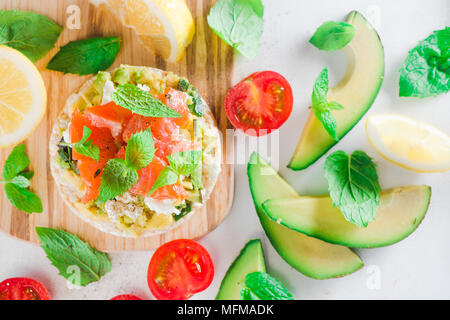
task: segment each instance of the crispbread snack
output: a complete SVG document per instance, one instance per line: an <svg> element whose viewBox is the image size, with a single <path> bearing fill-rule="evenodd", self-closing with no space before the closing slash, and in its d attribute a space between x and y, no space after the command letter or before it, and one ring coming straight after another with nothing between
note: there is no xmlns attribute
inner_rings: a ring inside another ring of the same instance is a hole
<svg viewBox="0 0 450 320"><path fill-rule="evenodd" d="M214 188L221 169L222 151L219 131L211 111L203 99L200 100L205 110L202 117L196 117L196 125L201 128L201 144L203 153L202 166L202 181L203 187L199 192L199 202L192 202L192 211L176 221L173 215L159 213L146 207L140 196L127 193L118 200L113 200L129 205L143 206L144 213L130 224L130 219L119 215L122 213L119 206L117 215L113 216L105 211L102 206L94 202L86 204L81 203L84 193L84 184L80 176L61 159L59 143L65 138L67 141L67 133L73 111L77 108L82 111L94 106L101 104L103 97L103 88L105 84L105 79L111 79L116 85L124 82L124 74L130 83L137 85L150 87L154 90L161 92L166 87L176 88L181 78L172 73L149 67L137 67L124 65L110 73L103 73L85 83L78 92L69 97L64 108L55 122L50 139L50 155L51 171L61 196L74 213L87 222L102 231L119 236L130 237L152 235L166 232L187 220L191 216L195 214L208 200Z"/></svg>

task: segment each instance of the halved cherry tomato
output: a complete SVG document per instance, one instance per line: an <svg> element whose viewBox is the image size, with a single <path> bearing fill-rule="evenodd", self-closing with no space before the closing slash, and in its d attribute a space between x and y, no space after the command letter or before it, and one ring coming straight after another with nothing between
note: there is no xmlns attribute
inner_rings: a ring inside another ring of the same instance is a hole
<svg viewBox="0 0 450 320"><path fill-rule="evenodd" d="M141 298L135 295L127 294L123 294L125 295L119 295L109 300L142 300Z"/></svg>
<svg viewBox="0 0 450 320"><path fill-rule="evenodd" d="M47 290L43 284L36 280L28 278L10 278L0 283L0 300L50 300L50 296Z"/></svg>
<svg viewBox="0 0 450 320"><path fill-rule="evenodd" d="M181 300L190 298L194 294L203 291L211 284L214 276L214 266L211 257L205 248L198 243L194 241L186 239L179 239L165 244L156 250L150 262L148 270L148 284L151 291L155 298L162 300Z"/></svg>
<svg viewBox="0 0 450 320"><path fill-rule="evenodd" d="M225 108L228 118L235 128L242 130L245 134L256 136L260 136L268 134L277 129L288 119L292 111L293 105L293 96L291 87L286 79L278 73L271 71L263 71L254 73L236 85L228 91L225 100Z"/></svg>

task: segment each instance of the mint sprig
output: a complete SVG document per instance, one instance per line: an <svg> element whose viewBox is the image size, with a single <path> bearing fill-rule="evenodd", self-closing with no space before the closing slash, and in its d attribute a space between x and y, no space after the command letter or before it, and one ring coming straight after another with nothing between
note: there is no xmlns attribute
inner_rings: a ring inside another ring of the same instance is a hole
<svg viewBox="0 0 450 320"><path fill-rule="evenodd" d="M83 135L80 141L73 143L60 143L60 146L65 146L72 147L77 152L85 156L93 159L97 161L99 161L100 151L99 147L93 143L92 139L88 141L88 140L92 133L91 129L85 126L84 125L83 131Z"/></svg>
<svg viewBox="0 0 450 320"><path fill-rule="evenodd" d="M356 29L353 25L343 22L328 21L324 23L316 30L314 34L309 41L313 45L320 50L333 51L341 49L351 42L354 37L356 33Z"/></svg>
<svg viewBox="0 0 450 320"><path fill-rule="evenodd" d="M87 243L83 241L78 237L63 230L59 230L50 228L36 227L36 232L41 243L42 248L51 262L58 270L60 274L74 285L81 286L85 286L90 283L98 281L103 276L111 270L111 263L108 255L93 248Z"/></svg>
<svg viewBox="0 0 450 320"><path fill-rule="evenodd" d="M42 200L35 194L28 189L31 184L30 179L33 177L34 173L26 170L30 163L30 161L26 153L25 146L23 143L14 148L6 160L3 170L3 180L0 181L4 186L6 196L15 207L20 210L29 213L39 213L43 212Z"/></svg>
<svg viewBox="0 0 450 320"><path fill-rule="evenodd" d="M371 158L363 151L355 151L352 155L348 155L343 151L336 151L327 157L324 166L325 176L328 182L329 191L334 205L340 209L346 220L361 227L367 227L368 223L376 219L376 211L379 204L379 195L381 191L378 178L376 167Z"/></svg>
<svg viewBox="0 0 450 320"><path fill-rule="evenodd" d="M410 51L400 70L399 93L399 97L414 97L423 98L437 95L448 92L450 88L450 26L443 29L435 31L428 37L424 40L419 42L417 46Z"/></svg>
<svg viewBox="0 0 450 320"><path fill-rule="evenodd" d="M194 174L197 167L201 164L202 158L202 150L192 150L190 151L185 151L177 153L167 156L169 162L169 166L165 167L159 174L149 194L150 197L156 190L160 188L168 185L172 185L176 183L180 180L182 176L188 176Z"/></svg>
<svg viewBox="0 0 450 320"><path fill-rule="evenodd" d="M138 132L130 137L126 150L125 160L119 159L113 159L109 160L103 171L98 202L103 203L125 193L129 189L136 184L139 178L137 171L147 166L152 162L155 152L154 143L150 128L149 128L143 132Z"/></svg>
<svg viewBox="0 0 450 320"><path fill-rule="evenodd" d="M314 113L317 118L323 125L325 129L334 140L338 141L339 139L337 135L337 125L336 120L331 111L334 110L340 110L344 108L342 105L337 102L328 102L327 97L328 92L329 88L328 71L326 66L321 72L317 78L314 85L312 96L312 108Z"/></svg>
<svg viewBox="0 0 450 320"><path fill-rule="evenodd" d="M164 104L159 100L155 98L149 93L131 84L118 85L117 90L112 95L112 101L121 106L137 114L148 117L163 117L174 118L181 117L181 115Z"/></svg>
<svg viewBox="0 0 450 320"><path fill-rule="evenodd" d="M293 296L285 287L282 283L273 277L266 273L262 272L253 272L246 275L244 286L241 291L241 296L242 300L293 300Z"/></svg>

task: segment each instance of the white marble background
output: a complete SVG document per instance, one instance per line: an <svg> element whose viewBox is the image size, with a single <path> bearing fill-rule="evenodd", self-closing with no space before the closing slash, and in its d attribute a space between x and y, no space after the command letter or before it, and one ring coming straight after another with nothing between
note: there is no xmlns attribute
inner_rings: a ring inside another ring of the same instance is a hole
<svg viewBox="0 0 450 320"><path fill-rule="evenodd" d="M234 78L235 82L255 71L274 70L284 75L291 83L295 97L294 113L280 131L280 172L303 194L321 194L326 192L326 183L322 173L323 158L305 172L293 172L286 168L306 118L314 79L325 65L329 66L331 83L335 84L344 74L345 60L342 54L319 52L307 42L317 27L326 20L343 20L348 12L357 9L371 19L376 19L377 27L385 48L386 60L385 82L369 114L391 112L405 114L418 119L426 120L450 135L450 95L423 100L398 98L398 70L408 51L433 31L450 25L450 0L325 0L265 0L265 27L260 54L252 62L237 56ZM449 212L450 172L435 174L419 174L402 169L384 160L370 147L361 122L332 150L340 149L350 152L356 149L363 149L376 160L382 187L386 188L408 184L430 184L433 188L431 206L423 223L408 239L389 247L358 251L366 264L363 269L347 277L320 281L307 278L290 267L277 255L265 236L255 214L249 191L245 165L237 165L235 200L231 213L221 226L200 241L212 255L216 270L214 281L206 291L196 295L193 299L214 299L222 278L228 267L248 239L258 237L262 239L270 272L287 284L297 299L392 299L415 298L450 298L450 217ZM113 267L111 272L98 282L81 289L68 289L65 279L57 275L57 271L49 262L39 247L13 239L0 232L0 280L16 276L33 277L45 283L54 299L108 299L120 293L135 293L146 299L152 299L146 280L147 267L153 252L125 253L111 254ZM371 280L379 274L379 286Z"/></svg>

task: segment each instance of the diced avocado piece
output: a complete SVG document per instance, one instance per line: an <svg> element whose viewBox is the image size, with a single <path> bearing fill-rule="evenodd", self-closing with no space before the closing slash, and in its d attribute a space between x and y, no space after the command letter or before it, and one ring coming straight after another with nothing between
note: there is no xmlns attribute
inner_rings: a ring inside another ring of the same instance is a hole
<svg viewBox="0 0 450 320"><path fill-rule="evenodd" d="M146 68L142 68L138 70L137 70L134 76L137 84L146 84L152 81L152 73Z"/></svg>
<svg viewBox="0 0 450 320"><path fill-rule="evenodd" d="M186 79L182 78L181 77L178 83L178 90L185 92L191 97L192 101L188 103L188 107L192 114L202 117L205 110L205 106L202 99L200 94L196 88L189 83Z"/></svg>
<svg viewBox="0 0 450 320"><path fill-rule="evenodd" d="M384 60L384 49L376 31L360 13L352 11L347 18L346 22L356 27L356 33L352 41L343 49L348 59L347 72L342 81L334 88L330 90L328 101L334 101L343 105L345 109L332 111L337 123L337 135L339 139L345 136L359 121L371 107L380 89L384 76L385 65ZM311 165L337 143L327 132L311 110L293 156L288 167L294 170L302 170Z"/></svg>
<svg viewBox="0 0 450 320"><path fill-rule="evenodd" d="M101 104L101 103L103 96L103 89L106 82L106 81L111 79L110 73L106 72L99 72L96 77L96 78L93 82L92 86L83 93L83 95L86 100L91 106L95 106Z"/></svg>
<svg viewBox="0 0 450 320"><path fill-rule="evenodd" d="M192 190L188 192L190 193L189 194L187 200L193 203L198 202L196 203L201 203L202 201L202 196L200 190Z"/></svg>
<svg viewBox="0 0 450 320"><path fill-rule="evenodd" d="M131 77L131 73L129 69L130 68L124 67L119 67L121 68L117 68L113 76L113 82L117 83L115 84L123 85L130 82Z"/></svg>
<svg viewBox="0 0 450 320"><path fill-rule="evenodd" d="M363 262L357 254L347 247L331 244L315 238L309 237L299 232L294 231L271 220L263 211L262 205L267 199L288 198L299 198L298 194L288 183L283 180L271 166L256 153L253 153L249 162L247 172L249 180L250 189L258 217L266 234L273 246L284 260L294 268L305 275L317 279L324 279L342 276L355 272L363 266Z"/></svg>
<svg viewBox="0 0 450 320"><path fill-rule="evenodd" d="M223 279L218 293L215 299L218 300L241 300L241 293L247 274L254 272L266 272L266 268L264 255L262 245L259 239L249 240L238 256L231 265L227 271Z"/></svg>
<svg viewBox="0 0 450 320"><path fill-rule="evenodd" d="M347 221L338 208L333 206L333 202L329 196L315 197L303 197L284 199L272 199L263 203L264 210L269 218L291 229L328 242L348 246L354 248L369 248L387 246L400 241L410 235L419 225L427 212L431 196L431 187L421 185L400 187L384 191L380 194L380 204L377 210L376 217L365 229Z"/></svg>

